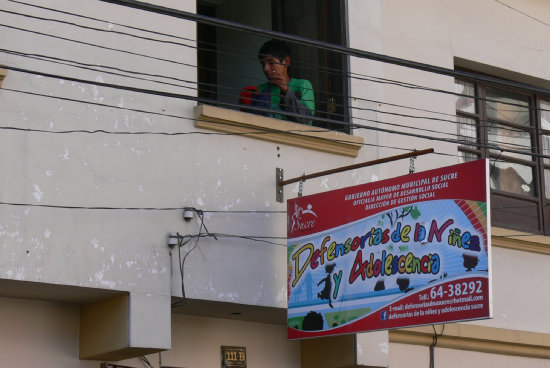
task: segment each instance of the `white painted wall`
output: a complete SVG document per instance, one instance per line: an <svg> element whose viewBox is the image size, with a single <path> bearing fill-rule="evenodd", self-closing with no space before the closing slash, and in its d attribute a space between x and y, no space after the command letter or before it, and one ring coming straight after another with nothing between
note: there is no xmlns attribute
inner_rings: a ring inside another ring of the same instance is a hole
<svg viewBox="0 0 550 368"><path fill-rule="evenodd" d="M357 160L248 138L217 135L178 135L51 134L1 130L0 135L0 202L68 206L148 207L162 208L190 206L218 212L204 214L208 231L238 235L285 236L286 215L278 213L249 214L222 212L237 210L284 211L286 206L275 202L275 167L284 168L286 178L400 153L402 149L434 147L438 153L457 154L455 145L357 129L355 133L380 147L363 147ZM198 222L184 223L180 211L82 210L1 205L0 210L0 278L111 289L164 296L181 295L176 253L168 254L167 233L196 234ZM550 34L547 27L492 1L411 1L349 0L349 29L351 46L453 69L457 57L542 79L550 80ZM0 90L1 125L36 129L59 130L77 129L143 132L213 133L193 128L193 102L139 94L10 72L4 82L4 88L85 100L87 105ZM286 308L286 249L282 246L221 237L201 239L186 263L185 282L187 297ZM182 41L192 46L158 45L109 33L101 34L64 25L2 14L2 23L170 59L187 65L157 61L5 29L0 34L2 48L52 55L94 64L106 64L153 74L167 74L193 83L196 79L194 42ZM544 310L549 295L534 287L521 288L522 278L547 279L546 256L499 249L493 251L495 275L495 319L483 325L537 332L548 332L550 320ZM426 129L451 138L456 133L453 124L388 116L381 112L404 112L388 103L400 104L453 114L454 97L356 80L352 81L352 96L381 102L354 99L354 106L381 111L355 111L357 118L383 120L411 127ZM34 3L178 35L194 40L195 24L94 1L39 0ZM88 79L194 95L194 85L182 82L183 88L65 67L0 53L0 63ZM408 173L408 161L310 180L304 186L305 195ZM352 72L403 81L453 91L453 79L352 58ZM186 352L188 339L198 328L216 335L204 325L213 321L174 316L174 345ZM20 340L9 341L20 346L35 344L55 352L55 366L71 365L60 361L55 349L67 349L63 341L77 338L73 333L38 341L27 327ZM80 22L109 30L119 30L118 26L71 18L1 0L1 8ZM544 1L506 1L550 24L550 8ZM38 323L48 323L48 310L57 315L66 310L65 318L76 318L74 307L31 304ZM416 160L417 171L458 162L455 156L434 156ZM284 342L284 329L273 327L279 349L291 352L287 366L295 364L297 345ZM262 332L272 327L251 325L242 342L254 347ZM101 103L180 116L180 118L102 107L91 103ZM195 1L157 1L157 3L194 12ZM229 321L216 322L227 336L234 327ZM296 196L298 184L285 188L285 197ZM213 353L225 340L221 336L208 347ZM186 356L182 364L192 366L200 357ZM369 127L388 125L356 119ZM169 352L166 359L179 360L179 353ZM249 359L268 361L254 355L252 348ZM523 313L527 305L538 313ZM390 350L390 361L399 362ZM6 322L23 321L14 317ZM29 355L17 359L36 359Z"/></svg>
<svg viewBox="0 0 550 368"><path fill-rule="evenodd" d="M392 56L453 69L456 58L503 69L541 80L550 80L550 75L547 61L550 56L550 33L548 27L495 1L436 1L428 0L420 2L368 0L370 1L349 1L351 46ZM477 322L487 326L547 333L550 327L550 319L543 310L547 303L548 288L542 282L529 282L525 280L543 280L549 276L543 264L547 263L548 257L542 255L496 248L493 252L494 288L494 320ZM379 92L378 98L387 102L454 114L454 96L387 85L375 87L374 91ZM369 68L369 62L355 61L360 73L373 74L386 78L449 91L454 91L453 78L433 75L400 67L375 63L373 68ZM456 127L451 123L386 116L378 112L378 119L434 131L433 136L452 138L456 133ZM379 144L420 148L433 147L437 152L456 155L456 146L444 142L420 140L385 134L379 140ZM550 6L539 1L506 1L505 3L542 21L550 19ZM456 157L432 156L416 160L416 166L419 170L456 163ZM396 165L386 165L380 169L382 178L399 174L407 162ZM371 90L358 82L353 87L353 95L376 99ZM428 113L411 111L383 105L380 110L432 117L437 116ZM378 22L365 22L378 16ZM528 308L534 313L525 313ZM496 77L510 77L509 74ZM527 82L524 78L518 82ZM421 134L430 133L414 131Z"/></svg>

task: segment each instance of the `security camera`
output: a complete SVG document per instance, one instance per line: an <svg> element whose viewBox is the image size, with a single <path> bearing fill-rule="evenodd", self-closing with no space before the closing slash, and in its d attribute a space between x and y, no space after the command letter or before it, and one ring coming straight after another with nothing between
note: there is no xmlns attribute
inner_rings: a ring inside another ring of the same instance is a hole
<svg viewBox="0 0 550 368"><path fill-rule="evenodd" d="M189 221L193 219L194 217L194 213L193 209L189 208L185 208L184 211L183 217L185 221Z"/></svg>

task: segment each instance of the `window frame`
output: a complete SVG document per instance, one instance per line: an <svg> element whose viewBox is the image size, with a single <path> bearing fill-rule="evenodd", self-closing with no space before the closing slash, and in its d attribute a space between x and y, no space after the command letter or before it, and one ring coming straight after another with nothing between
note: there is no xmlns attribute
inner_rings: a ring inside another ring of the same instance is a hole
<svg viewBox="0 0 550 368"><path fill-rule="evenodd" d="M457 81L466 82L474 86L474 99L475 113L461 111L456 107L457 124L459 117L474 119L477 135L475 143L471 144L459 143L458 148L459 155L465 154L490 159L491 169L497 160L524 165L532 168L533 176L533 186L536 194L532 196L519 194L498 189L491 188L491 202L493 226L514 229L541 234L550 235L550 198L546 198L545 189L550 183L545 183L544 170L550 170L550 162L545 165L543 157L533 155L542 151L544 134L550 136L550 130L542 131L541 112L541 99L550 104L550 96L543 95L523 90L488 83L466 78L455 78L455 86ZM526 127L502 120L489 117L488 110L487 88L495 88L500 90L527 97L528 103L530 126ZM516 129L529 133L531 144L530 153L525 154L525 158L519 158L512 152L506 152L506 147L499 153L494 152L494 142L489 142L489 127L490 123L497 124L501 127ZM473 157L461 156L461 161L468 161ZM458 129L457 125L457 136L460 137Z"/></svg>
<svg viewBox="0 0 550 368"><path fill-rule="evenodd" d="M323 82L318 85L314 84L316 108L315 115L319 120L312 119L314 126L352 134L351 117L351 103L349 73L350 67L350 60L349 55L332 52L319 48L308 46L324 54L320 54L313 60L307 61L319 65L318 79ZM206 103L216 106L229 106L233 103L218 103L223 100L218 94L218 89L236 90L235 103L238 99L238 90L242 89L246 84L237 86L221 85L217 77L220 72L217 51L219 39L219 30L214 26L197 24L197 41L200 46L197 51L197 76L198 96L201 103ZM323 25L316 23L313 31L321 42L332 42L347 46L349 41L347 10L347 0L340 0L336 3L331 0L325 0L324 5L330 5L339 11L342 16L329 18L334 23L327 23ZM284 14L282 3L274 2L271 5L272 29L276 32L285 32L291 35L295 34L303 37L316 38L315 36L290 32L284 29L284 22L277 18ZM219 17L216 6L205 0L197 0L197 13L214 17ZM291 68L306 71L310 71L306 64L297 66L304 62L298 56ZM324 85L340 84L334 94L332 88L323 89ZM299 72L293 77L310 79L306 76ZM292 50L298 47L293 42L287 42ZM256 58L256 52L252 55L247 55L248 58ZM331 74L331 68L340 72ZM201 35L207 35L208 39L203 39ZM338 68L333 67L334 62L338 64ZM330 60L323 64L321 60ZM325 33L319 30L323 29Z"/></svg>

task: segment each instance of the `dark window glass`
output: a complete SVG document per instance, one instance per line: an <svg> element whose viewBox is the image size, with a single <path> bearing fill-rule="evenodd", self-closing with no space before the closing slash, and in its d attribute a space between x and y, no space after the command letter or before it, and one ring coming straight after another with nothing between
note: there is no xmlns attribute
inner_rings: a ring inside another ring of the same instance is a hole
<svg viewBox="0 0 550 368"><path fill-rule="evenodd" d="M259 1L239 0L197 0L197 13L257 27L342 45L347 44L346 35L344 0L311 0L297 1L283 0ZM236 108L239 94L244 86L263 84L265 77L257 57L258 49L268 38L252 33L236 31L224 28L197 24L199 97L215 100L221 107ZM316 117L342 121L349 121L347 66L347 58L340 54L313 47L287 42L291 50L291 61L290 74L292 78L307 79L312 83L315 93ZM314 122L314 125L340 130L349 131L347 127L339 124Z"/></svg>
<svg viewBox="0 0 550 368"><path fill-rule="evenodd" d="M490 158L491 217L493 226L516 229L527 232L550 234L550 158L542 157L550 154L550 99L546 96L539 96L522 91L518 91L466 80L455 80L457 125L457 137L459 144L459 161L465 162L481 158Z"/></svg>

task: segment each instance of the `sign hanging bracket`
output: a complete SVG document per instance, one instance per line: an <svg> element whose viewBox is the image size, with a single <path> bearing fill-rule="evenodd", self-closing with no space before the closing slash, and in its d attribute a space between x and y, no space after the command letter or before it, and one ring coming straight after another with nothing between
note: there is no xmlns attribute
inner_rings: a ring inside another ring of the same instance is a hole
<svg viewBox="0 0 550 368"><path fill-rule="evenodd" d="M409 170L414 170L414 160L416 157L434 152L433 148L422 150L414 150L411 152L370 161L365 162L319 172L306 175L304 174L300 177L284 180L284 176L283 169L279 168L276 168L276 201L282 203L284 200L284 186L293 183L300 182L299 196L301 196L304 181L310 179L318 177L360 168L371 166L407 158L411 158L411 162Z"/></svg>

